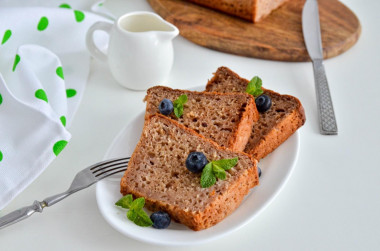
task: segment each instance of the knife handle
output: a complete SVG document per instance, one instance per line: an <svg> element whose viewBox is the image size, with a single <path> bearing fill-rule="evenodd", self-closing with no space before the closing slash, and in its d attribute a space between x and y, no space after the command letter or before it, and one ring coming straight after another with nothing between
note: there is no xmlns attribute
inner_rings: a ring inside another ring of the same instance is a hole
<svg viewBox="0 0 380 251"><path fill-rule="evenodd" d="M320 130L321 134L326 135L337 135L338 133L337 125L334 111L331 97L328 84L322 59L313 60L313 64L315 83L316 92L319 117L320 125Z"/></svg>
<svg viewBox="0 0 380 251"><path fill-rule="evenodd" d="M0 229L25 219L32 215L33 213L38 212L42 212L45 206L44 202L33 201L35 202L30 206L24 207L15 211L12 212L0 218Z"/></svg>

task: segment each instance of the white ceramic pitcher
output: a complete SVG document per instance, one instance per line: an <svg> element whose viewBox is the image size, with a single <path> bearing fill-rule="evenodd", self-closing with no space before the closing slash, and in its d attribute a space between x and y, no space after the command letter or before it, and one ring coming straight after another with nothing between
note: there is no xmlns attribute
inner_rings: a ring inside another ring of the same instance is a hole
<svg viewBox="0 0 380 251"><path fill-rule="evenodd" d="M172 67L174 54L173 50L172 41L179 33L178 29L173 25L165 21L161 17L154 13L140 11L142 12L133 12L123 15L113 24L105 22L98 22L89 28L86 38L87 47L92 56L100 60L107 62L111 72L114 77L122 86L135 90L145 90L153 85L157 85L165 81L169 74ZM93 38L93 33L97 30L103 30L109 34L109 41L108 48L106 53L102 52L95 44Z"/></svg>

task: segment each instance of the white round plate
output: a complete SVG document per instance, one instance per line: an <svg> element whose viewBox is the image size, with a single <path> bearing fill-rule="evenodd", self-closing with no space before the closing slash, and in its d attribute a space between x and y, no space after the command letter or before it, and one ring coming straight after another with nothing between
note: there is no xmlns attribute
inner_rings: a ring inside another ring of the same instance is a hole
<svg viewBox="0 0 380 251"><path fill-rule="evenodd" d="M123 196L120 193L120 181L122 174L112 176L97 183L96 190L97 203L101 213L107 222L118 231L127 236L141 241L159 245L176 246L199 244L214 240L239 229L248 223L269 205L285 185L291 174L298 157L299 143L299 133L297 132L276 150L258 163L262 173L259 186L254 187L246 197L238 209L220 223L208 229L200 231L194 231L181 224L172 222L168 228L163 230L154 229L153 227L139 227L127 219L126 215L126 211L113 205ZM140 137L142 131L144 120L144 112L142 112L129 123L119 134L115 139L105 155L105 159L121 157L131 156Z"/></svg>

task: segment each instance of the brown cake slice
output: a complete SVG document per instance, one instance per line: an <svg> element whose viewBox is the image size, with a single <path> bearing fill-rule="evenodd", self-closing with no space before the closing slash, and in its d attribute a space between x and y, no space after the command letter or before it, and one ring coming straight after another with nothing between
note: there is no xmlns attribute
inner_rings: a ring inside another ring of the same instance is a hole
<svg viewBox="0 0 380 251"><path fill-rule="evenodd" d="M192 2L214 9L248 20L252 22L257 22L268 15L274 10L280 6L288 0L186 0Z"/></svg>
<svg viewBox="0 0 380 251"><path fill-rule="evenodd" d="M198 134L194 131L162 115L157 114L147 119L139 142L131 158L127 169L121 181L121 191L122 195L132 194L136 197L145 197L146 207L152 211L162 210L168 212L171 218L195 230L200 230L208 228L218 223L234 211L240 204L251 188L258 184L257 161L245 153L233 152ZM238 164L227 172L226 180L219 180L212 186L208 188L202 188L200 184L201 173L191 173L186 167L185 161L190 153L194 151L203 152L209 161L238 157Z"/></svg>
<svg viewBox="0 0 380 251"><path fill-rule="evenodd" d="M304 124L306 119L303 107L298 99L289 95L282 95L273 91L263 88L265 94L272 98L272 105L270 109L264 113L260 113L260 117L257 123L254 124L251 135L245 148L244 152L254 155L252 156L259 160L273 151L296 131L300 127ZM244 93L249 81L241 77L226 67L219 67L213 77L208 83L206 87L206 92L217 92L226 93L237 92Z"/></svg>
<svg viewBox="0 0 380 251"><path fill-rule="evenodd" d="M259 116L253 97L251 95L242 93L231 93L227 94L198 92L173 89L161 86L158 86L148 89L145 99L147 103L146 108L146 118L159 112L158 108L161 101L166 98L174 102L177 98L183 94L187 94L188 100L184 107L183 114L179 119L173 113L168 116L172 119L194 130L205 137L214 141L220 145L238 151L243 151L251 134L253 123L258 120Z"/></svg>

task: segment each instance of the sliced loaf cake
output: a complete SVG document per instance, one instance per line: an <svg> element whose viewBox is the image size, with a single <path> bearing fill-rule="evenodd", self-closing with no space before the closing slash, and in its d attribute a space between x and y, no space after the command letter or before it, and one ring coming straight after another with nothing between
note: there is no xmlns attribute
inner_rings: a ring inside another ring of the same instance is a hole
<svg viewBox="0 0 380 251"><path fill-rule="evenodd" d="M186 93L188 100L184 106L183 115L178 119L174 113L168 115L168 117L194 130L198 133L214 141L220 145L236 151L243 151L251 134L253 123L258 120L259 116L253 97L251 95L242 93L232 93L226 94L197 92L173 89L161 86L158 86L148 89L145 99L147 103L146 108L146 118L159 112L159 104L164 99L170 99L172 102L182 95Z"/></svg>
<svg viewBox="0 0 380 251"><path fill-rule="evenodd" d="M183 224L194 230L200 230L208 228L218 223L234 211L240 204L251 188L259 183L257 168L257 161L247 154L235 152L220 146L179 123L164 116L158 114L146 119L141 138L131 158L127 169L121 181L121 191L122 195L132 194L136 197L145 197L146 207L152 211L162 210L167 212L174 220ZM219 180L209 188L202 188L200 184L201 173L191 173L186 167L185 163L189 153L194 151L203 152L209 161L238 157L238 164L227 172L226 180Z"/></svg>
<svg viewBox="0 0 380 251"><path fill-rule="evenodd" d="M244 152L253 155L253 157L259 160L273 151L296 131L300 127L304 124L306 119L303 107L298 99L289 95L282 95L273 91L263 88L265 94L269 96L272 100L272 105L270 109L264 113L260 113L260 117L257 123L254 124L251 135L245 148ZM249 80L242 78L237 74L226 67L219 67L212 78L208 83L206 87L206 92L215 92L228 93L235 92L244 93L247 87Z"/></svg>
<svg viewBox="0 0 380 251"><path fill-rule="evenodd" d="M257 22L259 21L268 15L274 10L280 6L288 0L187 0L207 7L214 9L248 20L252 22Z"/></svg>

